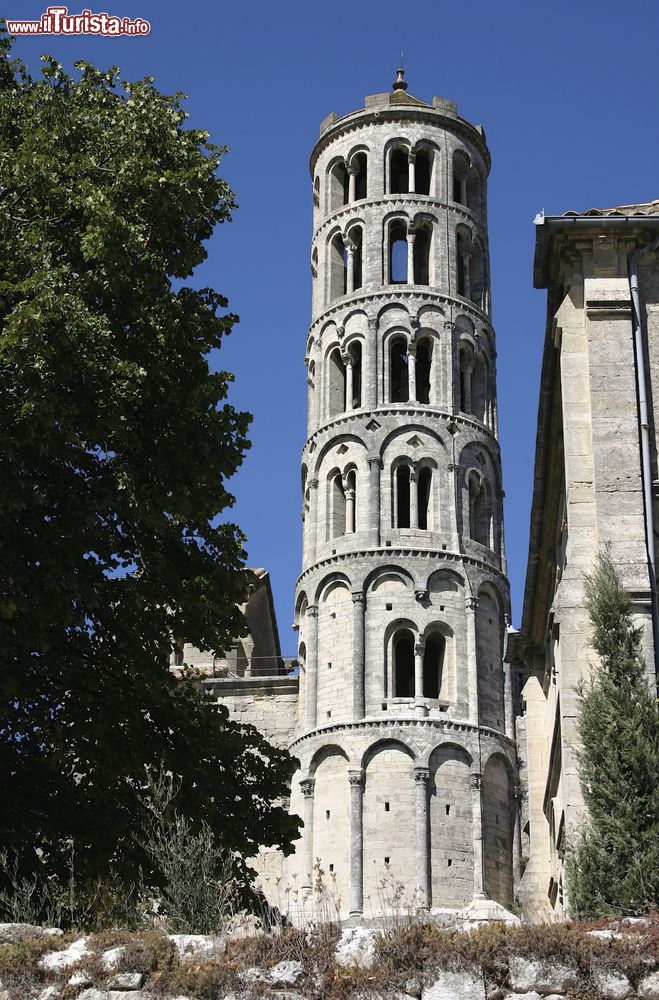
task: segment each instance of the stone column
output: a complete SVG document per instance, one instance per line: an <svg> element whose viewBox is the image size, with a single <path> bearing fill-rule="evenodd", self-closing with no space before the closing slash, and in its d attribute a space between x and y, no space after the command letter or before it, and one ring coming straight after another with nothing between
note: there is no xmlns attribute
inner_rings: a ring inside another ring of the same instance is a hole
<svg viewBox="0 0 659 1000"><path fill-rule="evenodd" d="M467 183L466 178L460 179L460 203L465 206L467 206Z"/></svg>
<svg viewBox="0 0 659 1000"><path fill-rule="evenodd" d="M311 890L313 885L313 866L314 862L313 849L313 824L314 792L315 778L309 777L301 780L300 784L304 799L304 809L303 820L304 824L303 835L303 868L301 888Z"/></svg>
<svg viewBox="0 0 659 1000"><path fill-rule="evenodd" d="M347 269L346 290L346 294L352 294L354 291L354 263L355 247L353 243L348 243L346 248L347 250Z"/></svg>
<svg viewBox="0 0 659 1000"><path fill-rule="evenodd" d="M308 729L313 729L316 725L317 699L317 674L318 630L318 608L315 604L307 607L306 618L305 638L306 643L306 725Z"/></svg>
<svg viewBox="0 0 659 1000"><path fill-rule="evenodd" d="M513 838L512 849L513 887L515 891L519 885L522 876L521 859L521 840L520 819L519 806L516 789L511 797L511 806L513 813L512 834Z"/></svg>
<svg viewBox="0 0 659 1000"><path fill-rule="evenodd" d="M470 253L464 250L461 255L463 272L463 296L468 299L470 298Z"/></svg>
<svg viewBox="0 0 659 1000"><path fill-rule="evenodd" d="M472 388L472 377L474 366L473 359L465 365L464 372L464 384L465 398L463 402L464 404L464 412L471 414L472 410L471 390Z"/></svg>
<svg viewBox="0 0 659 1000"><path fill-rule="evenodd" d="M353 711L352 715L353 721L358 721L364 718L365 712L365 595L363 591L352 592L353 610Z"/></svg>
<svg viewBox="0 0 659 1000"><path fill-rule="evenodd" d="M365 358L363 358L363 370L366 376L363 380L362 391L362 406L369 410L375 409L377 405L378 391L377 380L378 361L377 320L369 317L368 324L368 333L365 346Z"/></svg>
<svg viewBox="0 0 659 1000"><path fill-rule="evenodd" d="M357 169L356 165L351 163L348 167L349 183L349 187L348 202L351 203L355 201L356 187L356 179Z"/></svg>
<svg viewBox="0 0 659 1000"><path fill-rule="evenodd" d="M513 740L515 739L515 728L513 710L511 664L504 661L503 666L504 696L505 728L505 733L507 737Z"/></svg>
<svg viewBox="0 0 659 1000"><path fill-rule="evenodd" d="M346 371L346 412L352 409L354 390L354 384L352 366L352 358L348 352L340 356L342 356Z"/></svg>
<svg viewBox="0 0 659 1000"><path fill-rule="evenodd" d="M317 539L318 494L318 490L319 480L314 478L308 481L309 495L309 509L307 518L305 518L305 522L308 558L308 562L312 564L315 559Z"/></svg>
<svg viewBox="0 0 659 1000"><path fill-rule="evenodd" d="M348 778L350 785L351 811L350 818L350 914L361 914L363 910L363 785L364 777L363 770L348 771Z"/></svg>
<svg viewBox="0 0 659 1000"><path fill-rule="evenodd" d="M418 529L418 471L414 468L410 468L409 487L410 509L410 528L414 529Z"/></svg>
<svg viewBox="0 0 659 1000"><path fill-rule="evenodd" d="M416 366L416 344L410 343L408 346L408 379L409 391L408 393L410 401L417 401Z"/></svg>
<svg viewBox="0 0 659 1000"><path fill-rule="evenodd" d="M380 458L376 456L368 456L369 474L368 503L369 519L368 517L369 528L369 544L374 545L379 545L381 536L380 525L380 475L382 467L382 463Z"/></svg>
<svg viewBox="0 0 659 1000"><path fill-rule="evenodd" d="M415 767L414 772L415 781L416 835L416 857L417 879L419 894L419 906L426 909L429 905L431 896L429 881L429 845L430 841L429 827L428 791L429 769L424 767Z"/></svg>
<svg viewBox="0 0 659 1000"><path fill-rule="evenodd" d="M414 251L415 231L408 231L407 238L408 249L407 258L407 284L414 284Z"/></svg>
<svg viewBox="0 0 659 1000"><path fill-rule="evenodd" d="M468 688L469 722L475 726L479 726L478 679L477 639L476 628L476 612L478 605L478 597L467 597L465 601L466 611L467 665Z"/></svg>
<svg viewBox="0 0 659 1000"><path fill-rule="evenodd" d="M421 640L415 643L414 651L415 659L415 699L421 699L423 696L423 664L425 645Z"/></svg>
<svg viewBox="0 0 659 1000"><path fill-rule="evenodd" d="M483 845L482 812L481 798L482 790L482 773L473 771L470 775L472 810L474 869L474 898L484 898Z"/></svg>
<svg viewBox="0 0 659 1000"><path fill-rule="evenodd" d="M346 534L355 532L355 490L350 488L344 488L346 508Z"/></svg>
<svg viewBox="0 0 659 1000"><path fill-rule="evenodd" d="M459 466L454 463L447 464L448 490L448 502L449 528L452 547L457 550L459 546L457 519L459 498L458 493L458 484L457 479Z"/></svg>
<svg viewBox="0 0 659 1000"><path fill-rule="evenodd" d="M408 156L408 187L409 193L415 193L415 161L416 155L414 152L410 152Z"/></svg>

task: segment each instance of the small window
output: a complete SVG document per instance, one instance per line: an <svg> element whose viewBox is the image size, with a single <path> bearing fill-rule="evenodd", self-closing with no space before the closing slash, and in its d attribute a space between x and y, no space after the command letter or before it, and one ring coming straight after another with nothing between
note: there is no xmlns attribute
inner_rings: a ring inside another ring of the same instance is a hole
<svg viewBox="0 0 659 1000"><path fill-rule="evenodd" d="M452 865L452 859L448 858L450 859L447 859L447 867L451 867Z"/></svg>
<svg viewBox="0 0 659 1000"><path fill-rule="evenodd" d="M389 865L390 863L390 857L388 856L387 855L384 859L384 863L385 865Z"/></svg>
<svg viewBox="0 0 659 1000"><path fill-rule="evenodd" d="M384 804L385 813L390 811L390 804L387 800Z"/></svg>
<svg viewBox="0 0 659 1000"><path fill-rule="evenodd" d="M330 863L329 866L329 871L331 874L334 870L334 866L333 863Z"/></svg>
<svg viewBox="0 0 659 1000"><path fill-rule="evenodd" d="M330 810L328 809L325 814L326 816L326 820L329 820L330 818Z"/></svg>
<svg viewBox="0 0 659 1000"><path fill-rule="evenodd" d="M448 816L450 815L450 804L447 803L445 807L447 817Z"/></svg>

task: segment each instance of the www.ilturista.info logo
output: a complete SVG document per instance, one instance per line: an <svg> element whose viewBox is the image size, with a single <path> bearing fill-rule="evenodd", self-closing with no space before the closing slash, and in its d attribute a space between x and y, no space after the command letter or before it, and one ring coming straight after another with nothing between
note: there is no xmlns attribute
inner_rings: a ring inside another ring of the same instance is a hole
<svg viewBox="0 0 659 1000"><path fill-rule="evenodd" d="M38 21L26 20L12 20L7 18L7 27L10 34L15 35L72 34L87 34L109 36L136 36L149 34L151 27L149 21L139 18L117 17L104 12L96 14L87 9L76 15L69 15L67 6L49 6Z"/></svg>

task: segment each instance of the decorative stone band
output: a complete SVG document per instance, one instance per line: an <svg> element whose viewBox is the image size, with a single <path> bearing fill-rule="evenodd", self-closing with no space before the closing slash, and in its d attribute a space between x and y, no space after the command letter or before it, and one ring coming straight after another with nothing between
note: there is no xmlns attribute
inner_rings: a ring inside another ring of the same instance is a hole
<svg viewBox="0 0 659 1000"><path fill-rule="evenodd" d="M332 724L320 725L292 740L288 750L301 747L315 739L343 733L380 733L384 731L390 735L402 730L435 730L442 732L471 734L495 741L499 745L510 748L515 748L515 741L499 731L483 726L477 726L466 721L458 720L423 718L411 716L408 718L398 717L394 720L388 719L370 719L353 722L339 722Z"/></svg>
<svg viewBox="0 0 659 1000"><path fill-rule="evenodd" d="M448 307L458 307L460 312L471 317L476 325L485 325L491 332L491 324L487 313L479 308L469 299L456 295L449 295L426 286L383 285L366 293L362 288L348 296L343 296L329 304L313 321L309 329L309 334L313 335L316 329L324 326L328 319L334 317L335 322L341 323L338 317L343 312L354 312L357 306L365 306L369 303L384 304L392 303L404 305L410 303L409 312L414 315L422 305L442 303ZM489 334L494 340L494 334Z"/></svg>
<svg viewBox="0 0 659 1000"><path fill-rule="evenodd" d="M491 563L463 553L434 549L379 547L364 547L355 551L338 554L316 562L306 568L298 579L296 587L301 586L312 573L330 566L374 556L383 556L388 559L423 558L435 561L440 560L442 564L454 562L460 565L465 564L499 577L503 580L507 579L506 575L494 562L495 553Z"/></svg>
<svg viewBox="0 0 659 1000"><path fill-rule="evenodd" d="M453 215L461 218L480 233L486 233L486 227L483 218L464 205L457 202L446 202L413 192L405 196L394 197L388 196L386 200L377 198L361 200L341 206L322 218L314 232L313 237L314 241L323 237L324 232L359 212L363 213L364 209L381 208L389 212L401 212L410 207L417 208L420 204L426 212L439 211L450 211Z"/></svg>
<svg viewBox="0 0 659 1000"><path fill-rule="evenodd" d="M417 420L421 417L431 418L433 422L444 420L457 431L461 429L475 431L483 435L499 457L500 448L498 440L486 425L472 417L461 414L452 414L428 404L413 405L408 402L394 406L387 404L369 409L349 410L320 425L306 441L304 451L313 450L310 446L326 433L336 433L347 424L361 422L367 416L372 417L376 415L382 418L394 415L399 421L409 417Z"/></svg>

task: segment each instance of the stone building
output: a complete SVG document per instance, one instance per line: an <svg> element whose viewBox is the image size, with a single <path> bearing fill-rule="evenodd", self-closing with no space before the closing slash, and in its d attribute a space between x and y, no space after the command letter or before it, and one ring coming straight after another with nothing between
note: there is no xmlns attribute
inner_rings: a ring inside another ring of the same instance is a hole
<svg viewBox="0 0 659 1000"><path fill-rule="evenodd" d="M565 915L566 900L563 882L563 858L566 841L583 814L583 800L575 762L576 683L597 659L589 644L590 628L584 600L584 575L592 569L597 550L607 542L644 631L650 682L655 685L656 555L657 551L658 477L654 403L659 397L659 273L657 247L659 240L659 202L537 218L534 284L547 290L547 323L542 368L529 553L521 634L509 643L509 660L524 664L529 674L523 692L525 715L518 734L528 792L528 815L523 823L529 858L518 894L526 916L536 920Z"/></svg>

